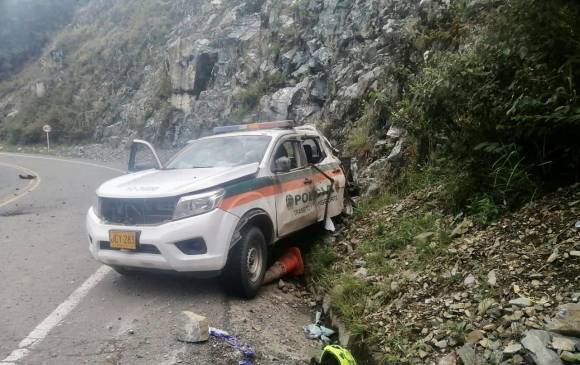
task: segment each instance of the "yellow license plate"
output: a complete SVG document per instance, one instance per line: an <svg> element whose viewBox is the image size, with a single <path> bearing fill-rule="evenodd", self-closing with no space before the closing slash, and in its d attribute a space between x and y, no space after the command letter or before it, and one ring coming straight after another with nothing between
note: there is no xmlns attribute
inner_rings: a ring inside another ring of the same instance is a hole
<svg viewBox="0 0 580 365"><path fill-rule="evenodd" d="M113 248L119 249L136 250L138 245L138 232L132 231L110 231L109 234L110 247Z"/></svg>

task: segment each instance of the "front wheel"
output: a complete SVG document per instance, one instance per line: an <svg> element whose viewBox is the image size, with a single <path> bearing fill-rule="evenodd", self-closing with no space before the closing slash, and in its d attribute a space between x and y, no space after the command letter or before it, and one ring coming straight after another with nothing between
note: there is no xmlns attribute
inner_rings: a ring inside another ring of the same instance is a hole
<svg viewBox="0 0 580 365"><path fill-rule="evenodd" d="M249 299L254 298L257 294L261 285L266 268L267 262L267 252L266 241L262 232L258 227L251 227L242 231L242 237L236 245L230 249L226 266L222 276L223 282L227 290L234 295Z"/></svg>

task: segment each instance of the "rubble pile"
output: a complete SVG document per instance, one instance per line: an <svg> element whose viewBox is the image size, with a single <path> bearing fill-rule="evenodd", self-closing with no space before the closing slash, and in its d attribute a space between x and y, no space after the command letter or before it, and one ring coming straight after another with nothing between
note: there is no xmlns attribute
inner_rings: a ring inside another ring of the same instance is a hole
<svg viewBox="0 0 580 365"><path fill-rule="evenodd" d="M345 259L335 263L334 271L345 271L377 288L388 288L360 301L366 304L364 322L371 324L373 334L378 335L372 349L378 362L396 353L400 362L414 364L461 364L468 365L491 364L533 364L544 365L578 363L580 355L580 249L580 186L576 184L547 196L485 227L481 227L467 219L442 214L441 224L449 234L451 241L446 245L434 240L434 232L425 232L415 237L415 242L431 243L437 252L426 259L413 245L384 252L385 264L392 268L387 275L375 275L366 268L365 251L358 248L362 243L373 239L379 226L386 232L403 212L438 211L431 192L422 192L349 223L333 244Z"/></svg>

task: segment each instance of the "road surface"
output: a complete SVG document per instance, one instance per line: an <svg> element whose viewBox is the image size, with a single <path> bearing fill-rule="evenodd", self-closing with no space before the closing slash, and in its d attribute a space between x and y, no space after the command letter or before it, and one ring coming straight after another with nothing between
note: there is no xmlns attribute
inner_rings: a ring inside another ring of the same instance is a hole
<svg viewBox="0 0 580 365"><path fill-rule="evenodd" d="M295 319L306 324L309 316L289 299L278 293L263 295L252 303L229 299L215 280L202 280L152 275L123 277L94 261L88 252L84 221L86 211L95 199L95 190L101 182L123 173L119 170L80 161L62 160L48 157L0 154L0 320L0 365L17 364L223 364L236 363L235 358L226 356L222 344L185 345L176 341L171 333L176 314L183 310L190 310L208 317L213 327L243 331L248 328L256 330L255 336L248 334L245 338L267 343L261 333L277 315L281 321L290 322ZM276 356L263 355L264 359L281 358L281 354L300 348L297 358L306 358L308 352L301 340L301 329L291 322L288 329L281 325L269 330L275 339L272 344L253 344ZM18 174L36 176L31 180L19 179ZM283 315L278 312L280 308L286 308Z"/></svg>

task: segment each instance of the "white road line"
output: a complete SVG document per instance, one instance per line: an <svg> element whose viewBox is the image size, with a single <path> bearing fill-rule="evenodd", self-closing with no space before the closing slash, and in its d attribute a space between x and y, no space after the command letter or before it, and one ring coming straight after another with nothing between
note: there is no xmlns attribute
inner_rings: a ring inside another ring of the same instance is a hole
<svg viewBox="0 0 580 365"><path fill-rule="evenodd" d="M9 356L0 361L0 365L15 365L27 356L35 346L37 346L49 333L54 328L61 323L64 319L82 300L111 270L108 266L103 265L94 273L48 316L37 326L19 343L18 348L11 352ZM119 169L87 162L40 156L6 153L0 153L0 155L38 159L61 161L103 168L118 172L125 172ZM1 164L17 168L37 176L34 187L27 189L27 194L40 184L40 178L37 173L19 166L0 163ZM25 195L25 193L0 204L0 207L8 204Z"/></svg>
<svg viewBox="0 0 580 365"><path fill-rule="evenodd" d="M34 175L37 178L30 180L25 190L18 194L4 201L0 201L0 207L5 206L23 197L31 192L37 188L40 184L41 180L40 175L36 172L32 170L16 165L0 162L0 165L5 166L16 169L22 171L26 174Z"/></svg>
<svg viewBox="0 0 580 365"><path fill-rule="evenodd" d="M92 288L96 286L111 270L108 266L102 266L94 273L46 318L19 343L19 348L13 351L10 355L0 362L3 365L12 365L26 357L34 347L40 343L49 333L56 326L76 307Z"/></svg>

